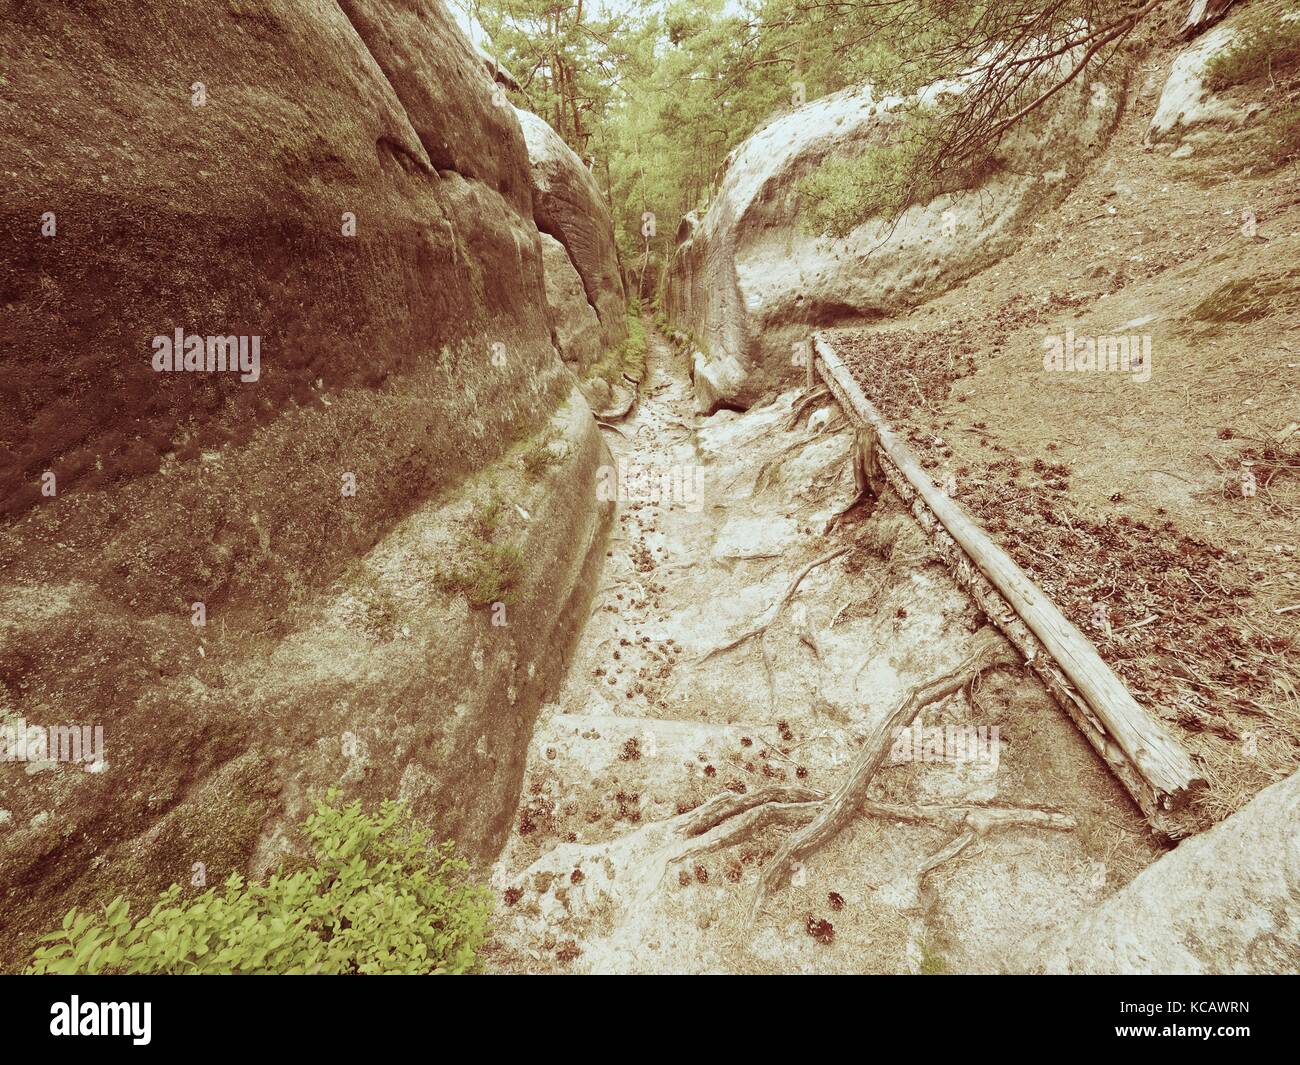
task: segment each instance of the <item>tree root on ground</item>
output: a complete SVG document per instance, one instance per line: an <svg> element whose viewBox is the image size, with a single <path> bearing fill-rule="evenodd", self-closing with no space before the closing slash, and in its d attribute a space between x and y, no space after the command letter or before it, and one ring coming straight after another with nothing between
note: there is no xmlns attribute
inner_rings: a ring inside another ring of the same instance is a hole
<svg viewBox="0 0 1300 1065"><path fill-rule="evenodd" d="M727 792L678 817L674 830L678 841L666 863L670 864L712 853L752 838L773 825L802 829L820 816L829 802L821 791L797 785L778 785L747 794ZM896 804L864 799L850 816L857 812L892 820L945 827L961 831L951 842L924 862L916 875L918 882L937 867L957 856L977 839L996 829L1019 827L1069 831L1077 827L1074 819L1061 813L1033 808L992 807L975 804ZM775 868L775 857L766 868Z"/></svg>
<svg viewBox="0 0 1300 1065"><path fill-rule="evenodd" d="M623 376L633 384L627 403L621 407L607 411L594 411L594 416L598 423L610 423L621 420L629 414L640 397L640 383Z"/></svg>
<svg viewBox="0 0 1300 1065"><path fill-rule="evenodd" d="M880 723L869 737L846 779L821 808L812 822L787 839L764 870L751 906L751 920L756 919L766 895L783 884L791 865L807 857L837 835L854 816L865 798L869 785L883 763L899 729L908 727L923 708L957 692L986 670L1001 665L1018 665L1019 661L996 631L986 628L975 635L971 654L954 669L927 683L913 688L906 699Z"/></svg>
<svg viewBox="0 0 1300 1065"><path fill-rule="evenodd" d="M802 581L811 570L848 552L849 546L844 546L834 550L807 564L794 578L780 599L771 610L771 615L768 620L748 630L737 637L704 653L696 662L702 662L716 654L732 649L749 639L765 632L775 621Z"/></svg>
<svg viewBox="0 0 1300 1065"><path fill-rule="evenodd" d="M806 412L812 407L823 401L834 401L828 388L822 387L814 389L812 393L801 397L796 397L794 409L785 426L786 431L792 431L799 423Z"/></svg>
<svg viewBox="0 0 1300 1065"><path fill-rule="evenodd" d="M817 438L815 434L808 434L791 444L787 445L762 464L755 478L753 492L757 494L764 490L769 484L787 457L815 442Z"/></svg>
<svg viewBox="0 0 1300 1065"><path fill-rule="evenodd" d="M827 521L824 533L828 533L832 531L843 517L851 510L865 500L875 498L868 492L864 490L858 492L855 496L836 510Z"/></svg>
<svg viewBox="0 0 1300 1065"><path fill-rule="evenodd" d="M924 862L917 875L919 880L943 863L956 857L978 838L1005 827L1069 831L1077 827L1074 818L1060 812L1029 807L996 807L970 803L921 805L883 802L867 798L866 791L884 762L899 730L910 726L922 709L968 687L988 669L1018 665L1020 661L994 629L985 628L975 635L971 652L956 668L914 689L870 734L846 778L830 797L802 786L773 786L748 794L725 793L680 816L674 828L679 843L668 862L715 851L777 825L795 828L763 869L750 909L750 924L756 920L768 895L781 887L792 868L826 845L859 813L903 822L935 825L958 833L948 844ZM808 570L836 556L837 552L810 563L792 583L767 622L716 650L725 650L767 629Z"/></svg>

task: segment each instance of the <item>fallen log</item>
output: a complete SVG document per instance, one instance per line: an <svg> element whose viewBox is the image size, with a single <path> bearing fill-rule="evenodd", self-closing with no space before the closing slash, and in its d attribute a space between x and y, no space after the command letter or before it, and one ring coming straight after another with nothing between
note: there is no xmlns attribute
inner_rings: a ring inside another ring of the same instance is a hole
<svg viewBox="0 0 1300 1065"><path fill-rule="evenodd" d="M814 334L813 345L818 372L847 413L873 434L868 451L881 474L899 493L978 603L1022 654L1122 782L1156 829L1174 837L1186 833L1175 819L1164 816L1185 806L1193 791L1204 784L1188 755L1160 723L1147 714L1084 636L1010 558L932 480L904 442L896 436L821 334Z"/></svg>

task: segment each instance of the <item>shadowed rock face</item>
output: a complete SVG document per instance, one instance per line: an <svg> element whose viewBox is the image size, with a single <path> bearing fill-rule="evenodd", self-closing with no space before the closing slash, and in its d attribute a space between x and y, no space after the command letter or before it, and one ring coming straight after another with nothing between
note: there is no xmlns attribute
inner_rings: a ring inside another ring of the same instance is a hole
<svg viewBox="0 0 1300 1065"><path fill-rule="evenodd" d="M567 365L581 375L604 355L604 332L595 310L588 302L581 278L575 269L564 246L544 232L541 237L547 306L550 316L554 344Z"/></svg>
<svg viewBox="0 0 1300 1065"><path fill-rule="evenodd" d="M268 868L297 846L294 827L328 785L370 801L402 794L423 821L478 860L492 857L506 834L535 712L559 678L598 571L609 514L590 488L605 448L551 341L527 150L513 109L493 103L490 77L441 4L411 0L171 2L90 2L11 6L0 18L5 75L0 121L6 180L0 347L0 716L33 724L103 726L103 765L0 763L0 962L12 967L65 910L125 893L140 902L168 884ZM471 508L496 493L511 501L493 542L518 547L527 562L503 613L471 607L437 576L472 540ZM227 371L155 372L153 337L186 334L260 337L260 374L248 382ZM552 421L565 457L530 477L508 448Z"/></svg>
<svg viewBox="0 0 1300 1065"><path fill-rule="evenodd" d="M533 211L538 230L559 242L566 250L573 267L581 279L587 301L599 318L604 351L616 349L626 337L625 300L609 211L591 173L578 156L545 121L533 113L515 109L527 143L533 189Z"/></svg>
<svg viewBox="0 0 1300 1065"><path fill-rule="evenodd" d="M841 239L808 233L801 220L798 184L832 156L852 157L881 142L897 121L898 98L876 100L867 88L845 89L781 116L743 142L731 156L719 190L702 219L689 218L679 229L677 247L665 275L661 299L672 322L691 335L700 353L696 359L697 407L705 412L726 405L748 405L777 384L794 380L803 372L794 362L794 346L812 330L897 313L954 285L1007 253L1035 209L1061 196L1087 150L1109 131L1118 112L1113 90L1097 82L1067 89L1047 128L1010 137L1000 151L1006 165L974 192L943 195L907 210L895 224L871 219Z"/></svg>

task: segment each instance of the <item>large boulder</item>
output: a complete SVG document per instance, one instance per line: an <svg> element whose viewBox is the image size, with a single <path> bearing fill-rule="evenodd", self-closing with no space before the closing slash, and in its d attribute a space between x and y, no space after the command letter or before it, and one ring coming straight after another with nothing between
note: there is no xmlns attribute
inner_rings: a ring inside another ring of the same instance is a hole
<svg viewBox="0 0 1300 1065"><path fill-rule="evenodd" d="M293 829L329 785L369 801L403 795L420 818L478 862L497 853L516 803L533 716L563 674L568 646L585 618L611 515L591 488L607 452L552 343L527 149L518 120L441 4L430 0L227 0L93 0L6 8L0 15L0 149L5 159L0 292L0 727L102 727L103 757L85 765L38 756L0 762L0 963L11 968L72 904L91 906L122 892L141 903L163 887L264 870L301 844ZM175 329L200 337L246 337L247 371L154 369ZM552 456L541 470L523 468L514 445L534 434ZM496 586L501 607L471 605Z"/></svg>
<svg viewBox="0 0 1300 1065"><path fill-rule="evenodd" d="M1053 928L1026 946L1024 967L1036 972L1061 973L1190 974L1294 974L1300 967L1300 772L1260 792L1248 805L1201 835L1187 839L1095 909L1063 928Z"/></svg>
<svg viewBox="0 0 1300 1065"><path fill-rule="evenodd" d="M792 355L811 328L840 325L899 312L946 289L1009 252L1034 211L1060 197L1094 145L1111 129L1118 111L1114 92L1101 82L1066 89L1044 127L1010 137L998 151L1005 166L976 190L941 196L905 211L897 223L873 218L840 239L811 234L802 223L798 184L832 156L853 156L882 141L899 120L899 98L876 99L868 88L849 88L807 104L770 122L740 145L729 158L721 184L703 218L684 222L661 289L661 302L674 325L690 334L701 355L696 359L697 403L703 412L725 405L746 406L770 389L801 374ZM945 83L929 91L953 91L961 87Z"/></svg>
<svg viewBox="0 0 1300 1065"><path fill-rule="evenodd" d="M515 110L525 136L531 168L534 218L538 229L554 238L566 251L574 271L581 280L587 303L597 316L601 327L601 342L605 351L617 349L626 337L626 303L609 209L589 169L548 123L534 113ZM559 307L556 312L562 319L566 314L566 307Z"/></svg>
<svg viewBox="0 0 1300 1065"><path fill-rule="evenodd" d="M1240 103L1212 90L1206 82L1210 60L1228 49L1239 34L1232 24L1221 24L1210 30L1178 54L1170 69L1146 135L1147 144L1178 143L1189 138L1193 140L1211 138L1241 127L1264 105L1257 103Z"/></svg>

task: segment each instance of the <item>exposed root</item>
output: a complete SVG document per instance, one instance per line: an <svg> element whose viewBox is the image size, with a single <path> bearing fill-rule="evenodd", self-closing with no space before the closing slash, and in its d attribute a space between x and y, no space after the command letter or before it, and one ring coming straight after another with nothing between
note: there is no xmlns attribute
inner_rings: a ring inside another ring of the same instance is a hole
<svg viewBox="0 0 1300 1065"><path fill-rule="evenodd" d="M835 837L855 815L866 797L866 791L883 762L898 730L909 726L923 708L955 693L984 671L995 666L1019 664L996 631L986 628L975 635L972 653L953 670L925 684L913 688L906 699L876 727L844 782L821 807L812 822L787 839L764 869L751 908L751 922L757 918L766 895L782 885L793 863L803 860Z"/></svg>
<svg viewBox="0 0 1300 1065"><path fill-rule="evenodd" d="M797 400L791 415L785 427L786 431L791 431L798 425L805 413L812 407L823 401L828 401L832 399L829 389L824 386L816 389L811 393Z"/></svg>
<svg viewBox="0 0 1300 1065"><path fill-rule="evenodd" d="M795 785L769 787L750 794L723 793L679 818L674 831L681 841L666 859L667 865L725 848L751 838L773 826L805 828L829 807L821 791ZM867 814L912 823L922 823L951 828L960 832L951 842L928 859L916 873L918 884L929 872L960 854L976 839L995 829L1017 827L1069 831L1076 827L1075 819L1057 812L1031 808L988 807L968 804L913 805L884 803L868 799L861 802L860 810ZM775 868L775 857L766 869Z"/></svg>
<svg viewBox="0 0 1300 1065"><path fill-rule="evenodd" d="M849 547L845 546L836 549L807 564L792 581L781 598L771 610L771 616L765 621L726 643L707 651L696 660L702 662L714 655L731 649L753 637L764 633L775 621L802 581L811 570L848 552Z"/></svg>
<svg viewBox="0 0 1300 1065"><path fill-rule="evenodd" d="M788 445L761 465L754 481L753 492L756 494L766 488L772 477L788 455L801 449L811 443L815 437L811 436L805 436L792 444Z"/></svg>
<svg viewBox="0 0 1300 1065"><path fill-rule="evenodd" d="M1020 808L988 807L976 805L918 805L885 803L865 798L859 806L863 811L872 815L899 821L939 825L952 828L963 828L981 837L994 829L1014 827L1039 828L1068 832L1078 826L1075 819L1065 814L1031 807Z"/></svg>
<svg viewBox="0 0 1300 1065"><path fill-rule="evenodd" d="M823 793L806 787L794 785L769 787L747 794L729 792L716 796L692 810L680 816L677 828L678 834L684 837L698 836L727 820L758 806L768 803L804 803L824 798Z"/></svg>
<svg viewBox="0 0 1300 1065"><path fill-rule="evenodd" d="M804 826L815 817L822 804L815 801L798 803L785 803L771 802L750 809L689 840L669 858L669 863L723 849L775 825L790 827Z"/></svg>
<svg viewBox="0 0 1300 1065"><path fill-rule="evenodd" d="M622 420L629 414L635 405L639 397L639 382L632 381L634 386L631 390L628 400L622 407L607 411L600 411L594 413L598 424Z"/></svg>
<svg viewBox="0 0 1300 1065"><path fill-rule="evenodd" d="M918 882L934 869L957 856L976 839L974 831L966 831L958 836L942 849L934 854L922 865L917 874Z"/></svg>
<svg viewBox="0 0 1300 1065"><path fill-rule="evenodd" d="M862 490L846 503L836 510L828 520L825 529L826 534L831 532L842 518L850 511L866 499L873 498L868 491Z"/></svg>

